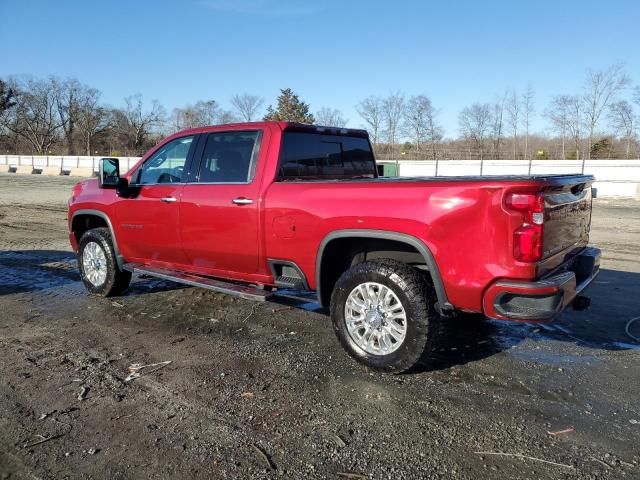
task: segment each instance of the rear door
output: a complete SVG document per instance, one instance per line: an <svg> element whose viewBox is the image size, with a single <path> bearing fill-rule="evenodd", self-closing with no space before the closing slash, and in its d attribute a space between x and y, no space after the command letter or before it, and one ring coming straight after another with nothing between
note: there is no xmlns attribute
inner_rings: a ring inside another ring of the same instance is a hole
<svg viewBox="0 0 640 480"><path fill-rule="evenodd" d="M161 147L131 176L131 183L140 187L139 194L134 198L122 198L115 204L118 227L118 242L124 256L130 261L140 261L147 263L186 264L186 259L180 243L179 228L179 204L186 177L187 163L195 150L196 136L191 135L174 139Z"/></svg>
<svg viewBox="0 0 640 480"><path fill-rule="evenodd" d="M260 250L258 229L259 225L260 179L256 173L261 149L266 150L263 130L212 132L203 138L199 164L194 162L194 179L186 184L182 192L180 207L180 228L182 244L187 260L196 272L225 276L225 272L254 273L258 268Z"/></svg>

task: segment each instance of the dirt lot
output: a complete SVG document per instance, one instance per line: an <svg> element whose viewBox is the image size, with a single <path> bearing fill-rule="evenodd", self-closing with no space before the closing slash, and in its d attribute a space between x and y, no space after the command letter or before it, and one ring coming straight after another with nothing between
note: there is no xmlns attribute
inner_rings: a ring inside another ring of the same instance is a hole
<svg viewBox="0 0 640 480"><path fill-rule="evenodd" d="M640 346L625 333L626 322L640 314L640 202L596 200L591 238L605 250L602 273L590 291L594 305L586 312L567 311L555 324L541 326L462 319L455 322L432 364L413 373L395 376L373 373L351 361L336 342L327 316L309 306L288 310L278 303L258 304L207 291L146 279L137 279L126 296L115 299L93 298L84 293L67 240L65 204L73 179L0 175L0 478L430 478L479 479L640 478ZM142 370L142 376L125 383L129 365L172 362L157 371ZM640 321L629 330L640 338ZM477 452L525 455L531 458Z"/></svg>

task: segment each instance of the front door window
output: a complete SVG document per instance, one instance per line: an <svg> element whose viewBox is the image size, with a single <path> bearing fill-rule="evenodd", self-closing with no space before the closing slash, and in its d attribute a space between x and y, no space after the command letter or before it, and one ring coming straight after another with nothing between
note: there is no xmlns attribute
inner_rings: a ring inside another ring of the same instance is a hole
<svg viewBox="0 0 640 480"><path fill-rule="evenodd" d="M145 185L171 183L181 183L188 154L193 142L193 136L189 136L176 139L168 143L162 147L149 158L140 169L137 183L141 185Z"/></svg>

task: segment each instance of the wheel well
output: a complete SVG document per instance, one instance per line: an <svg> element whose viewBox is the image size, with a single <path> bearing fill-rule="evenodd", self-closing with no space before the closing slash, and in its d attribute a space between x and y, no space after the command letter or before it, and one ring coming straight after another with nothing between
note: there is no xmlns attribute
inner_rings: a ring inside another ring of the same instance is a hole
<svg viewBox="0 0 640 480"><path fill-rule="evenodd" d="M94 228L104 227L108 228L108 225L105 219L101 217L96 215L86 214L82 214L74 217L72 221L72 230L77 241L79 242L83 234L87 231Z"/></svg>
<svg viewBox="0 0 640 480"><path fill-rule="evenodd" d="M354 237L332 239L324 248L320 265L320 273L317 287L320 291L320 300L323 306L327 306L330 302L330 298L335 284L340 276L352 266L368 260L387 258L399 261L424 271L430 277L426 261L422 254L413 246L401 241L377 238Z"/></svg>

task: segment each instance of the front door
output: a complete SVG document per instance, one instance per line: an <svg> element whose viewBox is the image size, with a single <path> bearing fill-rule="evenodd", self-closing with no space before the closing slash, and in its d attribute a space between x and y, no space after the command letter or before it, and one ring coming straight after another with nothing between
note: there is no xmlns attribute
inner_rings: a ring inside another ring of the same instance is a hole
<svg viewBox="0 0 640 480"><path fill-rule="evenodd" d="M183 248L190 264L198 272L222 276L234 276L231 272L252 273L257 272L259 260L258 214L259 210L259 182L255 175L262 138L262 131L229 131L208 134L194 182L186 184L182 192L180 207L180 227Z"/></svg>
<svg viewBox="0 0 640 480"><path fill-rule="evenodd" d="M128 261L152 264L183 264L187 263L180 241L179 224L180 201L186 179L185 164L194 150L195 136L185 136L168 142L147 159L141 167L131 177L131 184L140 186L140 193L134 198L121 198L116 204L116 214L119 245L123 254Z"/></svg>

